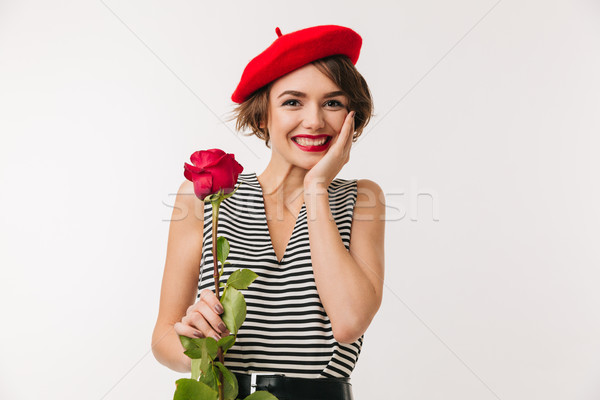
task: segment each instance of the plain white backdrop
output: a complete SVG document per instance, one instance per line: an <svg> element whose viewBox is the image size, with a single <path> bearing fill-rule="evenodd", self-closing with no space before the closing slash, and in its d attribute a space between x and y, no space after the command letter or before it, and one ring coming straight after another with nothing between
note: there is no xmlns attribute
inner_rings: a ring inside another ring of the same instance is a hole
<svg viewBox="0 0 600 400"><path fill-rule="evenodd" d="M150 339L156 316L174 194L183 180L183 164L194 150L220 148L235 154L247 172L263 172L271 154L260 140L234 133L234 122L223 122L233 107L230 97L247 62L273 42L277 25L285 33L315 25L336 24L352 27L364 38L358 68L372 87L376 114L338 177L372 179L384 189L387 201L385 294L382 307L365 336L364 348L352 377L356 399L471 399L475 400L592 399L600 398L600 179L600 2L589 0L556 1L466 0L304 2L99 1L0 1L0 202L1 224L0 251L0 399L171 399L179 375L157 363L150 352Z"/></svg>

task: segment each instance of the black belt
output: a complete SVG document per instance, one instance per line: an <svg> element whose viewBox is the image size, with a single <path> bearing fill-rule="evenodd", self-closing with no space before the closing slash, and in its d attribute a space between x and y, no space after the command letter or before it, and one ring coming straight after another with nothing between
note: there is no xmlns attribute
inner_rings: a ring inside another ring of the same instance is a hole
<svg viewBox="0 0 600 400"><path fill-rule="evenodd" d="M304 378L288 377L282 374L255 374L256 387L251 387L252 379L252 375L248 374L234 373L238 381L239 389L238 397L242 399L249 395L256 390L265 390L277 397L280 400L353 400L350 378Z"/></svg>

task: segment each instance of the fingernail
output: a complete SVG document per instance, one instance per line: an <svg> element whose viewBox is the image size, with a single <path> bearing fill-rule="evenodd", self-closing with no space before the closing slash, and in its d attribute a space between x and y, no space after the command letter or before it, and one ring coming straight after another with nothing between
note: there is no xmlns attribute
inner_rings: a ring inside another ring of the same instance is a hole
<svg viewBox="0 0 600 400"><path fill-rule="evenodd" d="M218 314L222 313L224 311L223 306L222 308L221 304L216 304L214 307L214 308Z"/></svg>
<svg viewBox="0 0 600 400"><path fill-rule="evenodd" d="M218 328L222 333L227 329L226 325L222 322L220 324L219 322Z"/></svg>
<svg viewBox="0 0 600 400"><path fill-rule="evenodd" d="M217 341L219 341L221 338L218 334L214 334L212 337Z"/></svg>
<svg viewBox="0 0 600 400"><path fill-rule="evenodd" d="M203 338L204 336L201 332L197 331L194 331L193 334L195 336L198 338Z"/></svg>

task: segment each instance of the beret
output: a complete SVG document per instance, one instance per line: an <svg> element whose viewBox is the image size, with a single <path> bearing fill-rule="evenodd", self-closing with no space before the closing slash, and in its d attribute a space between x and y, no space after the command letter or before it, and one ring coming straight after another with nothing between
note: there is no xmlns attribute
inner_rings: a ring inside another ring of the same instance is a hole
<svg viewBox="0 0 600 400"><path fill-rule="evenodd" d="M276 29L277 39L265 50L249 62L243 72L240 82L231 97L232 101L239 104L248 99L252 93L269 83L290 72L318 59L332 55L342 54L348 56L353 64L357 63L362 43L362 39L356 32L349 28L336 25L322 25L307 28L283 35L278 27Z"/></svg>

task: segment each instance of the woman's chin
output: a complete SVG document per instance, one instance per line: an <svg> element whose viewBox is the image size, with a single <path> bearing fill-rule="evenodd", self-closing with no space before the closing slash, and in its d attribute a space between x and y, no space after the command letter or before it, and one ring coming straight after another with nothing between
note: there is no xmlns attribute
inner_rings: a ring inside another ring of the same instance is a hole
<svg viewBox="0 0 600 400"><path fill-rule="evenodd" d="M298 162L294 164L299 167L308 171L312 169L320 160L320 156L318 159L312 160L304 160L298 161Z"/></svg>

